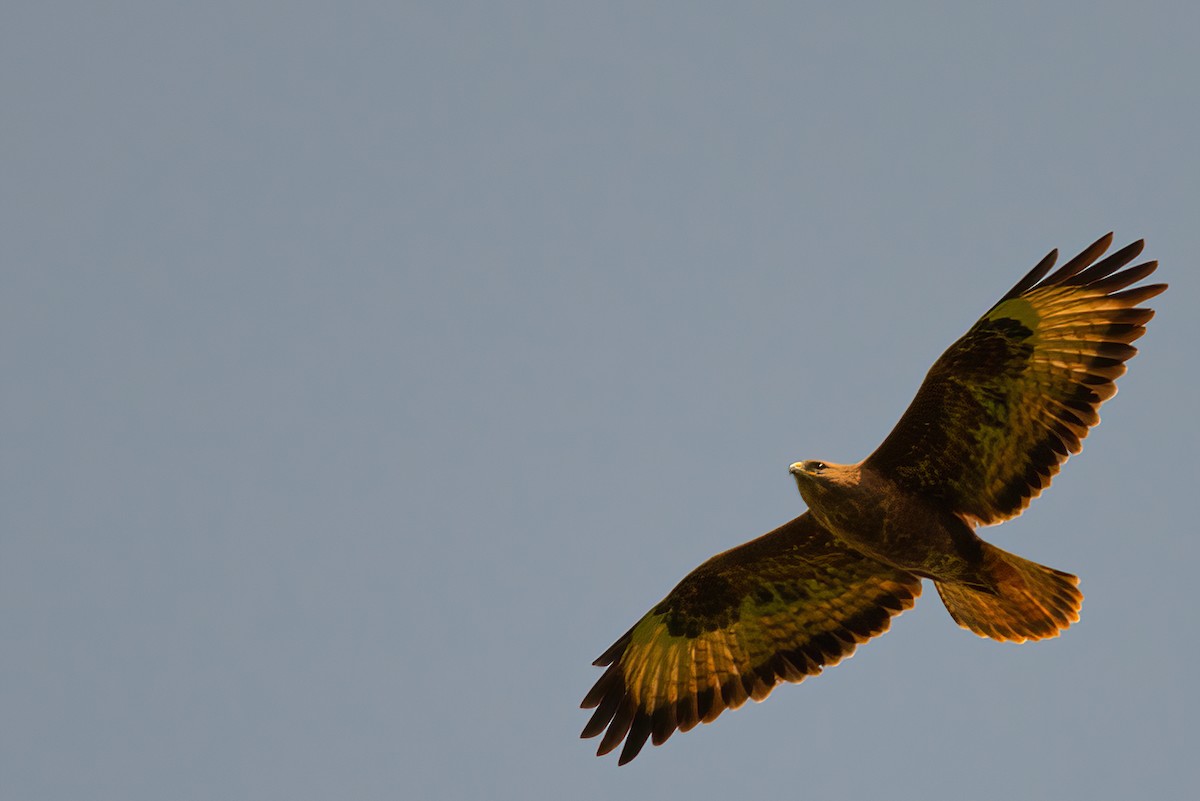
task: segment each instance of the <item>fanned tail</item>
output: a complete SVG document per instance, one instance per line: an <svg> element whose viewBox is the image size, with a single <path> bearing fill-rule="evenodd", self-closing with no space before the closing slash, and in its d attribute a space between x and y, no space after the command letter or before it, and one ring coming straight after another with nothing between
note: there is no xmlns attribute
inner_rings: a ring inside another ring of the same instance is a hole
<svg viewBox="0 0 1200 801"><path fill-rule="evenodd" d="M944 604L957 623L980 636L1002 641L1020 642L1054 637L1078 620L1083 597L1077 586L1079 582L1076 576L1029 561L984 542L984 572L995 588L994 593L960 584L935 582Z"/></svg>

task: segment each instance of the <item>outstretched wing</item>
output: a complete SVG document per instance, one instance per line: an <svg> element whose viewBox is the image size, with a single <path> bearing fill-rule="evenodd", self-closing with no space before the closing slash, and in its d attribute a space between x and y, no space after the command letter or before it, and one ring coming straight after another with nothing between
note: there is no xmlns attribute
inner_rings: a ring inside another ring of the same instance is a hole
<svg viewBox="0 0 1200 801"><path fill-rule="evenodd" d="M589 738L605 732L596 754L604 755L626 740L618 763L631 761L650 737L659 746L677 729L684 731L715 719L723 710L738 708L749 698L762 701L780 681L799 682L850 655L857 645L889 629L891 617L911 607L921 590L920 578L845 549L807 513L762 537L710 559L694 571L594 663L608 668L582 702L582 707L597 709L581 735Z"/></svg>
<svg viewBox="0 0 1200 801"><path fill-rule="evenodd" d="M1058 255L1054 250L935 362L907 411L881 446L864 463L892 477L902 488L936 500L983 525L1015 517L1047 486L1070 454L1078 453L1090 428L1099 422L1098 407L1116 393L1115 380L1126 371L1125 363L1137 350L1129 344L1141 336L1154 311L1136 306L1167 289L1164 283L1127 288L1153 273L1158 263L1153 261L1122 269L1140 254L1144 242L1138 241L1093 264L1112 242L1110 232L1046 278Z"/></svg>

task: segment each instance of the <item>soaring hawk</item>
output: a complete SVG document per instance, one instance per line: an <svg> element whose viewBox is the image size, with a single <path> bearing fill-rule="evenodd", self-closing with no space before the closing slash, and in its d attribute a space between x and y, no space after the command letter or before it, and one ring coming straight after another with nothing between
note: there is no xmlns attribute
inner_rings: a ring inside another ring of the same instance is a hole
<svg viewBox="0 0 1200 801"><path fill-rule="evenodd" d="M1155 272L1155 260L1127 267L1143 250L1140 240L1098 261L1112 243L1110 232L1050 275L1058 251L1048 254L935 362L906 412L875 453L853 465L803 460L790 468L809 511L764 536L716 556L699 566L593 663L606 669L581 704L596 709L581 736L602 735L597 755L607 754L624 741L618 764L633 760L648 739L656 745L751 699L762 701L780 681L798 682L849 656L859 644L889 629L891 618L913 606L926 578L931 579L954 621L982 637L1017 642L1054 637L1078 619L1082 598L1075 576L1022 559L980 539L974 529L1015 517L1041 492L1098 421L1098 407L1117 392L1115 385L1154 311L1138 305L1166 290L1166 284L1132 286Z"/></svg>

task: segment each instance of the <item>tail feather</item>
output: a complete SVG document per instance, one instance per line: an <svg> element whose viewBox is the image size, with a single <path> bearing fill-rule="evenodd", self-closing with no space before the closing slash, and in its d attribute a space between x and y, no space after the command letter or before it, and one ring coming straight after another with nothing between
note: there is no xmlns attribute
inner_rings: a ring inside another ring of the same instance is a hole
<svg viewBox="0 0 1200 801"><path fill-rule="evenodd" d="M984 573L996 590L991 592L956 583L935 582L938 592L951 615L958 624L981 636L997 640L1020 642L1054 637L1078 620L1083 597L1077 587L1079 582L1076 576L1031 562L984 542Z"/></svg>

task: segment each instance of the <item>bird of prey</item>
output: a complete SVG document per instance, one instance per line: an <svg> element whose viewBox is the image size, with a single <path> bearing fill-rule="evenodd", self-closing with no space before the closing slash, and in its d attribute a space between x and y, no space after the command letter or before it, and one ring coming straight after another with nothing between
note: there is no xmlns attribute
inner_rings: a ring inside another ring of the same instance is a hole
<svg viewBox="0 0 1200 801"><path fill-rule="evenodd" d="M624 741L619 765L634 759L649 738L656 745L751 699L761 701L781 682L798 682L851 655L857 645L889 629L891 618L913 606L925 579L931 579L954 621L981 637L1016 642L1055 637L1078 619L1082 599L1076 576L1037 564L984 542L974 529L1016 517L1042 492L1099 419L1098 407L1110 397L1154 311L1138 305L1166 290L1166 284L1133 285L1155 272L1155 260L1127 267L1143 251L1141 240L1098 260L1112 244L1110 232L1051 274L1058 252L1051 251L935 362L897 426L871 455L854 465L802 460L789 467L809 511L764 536L717 555L695 569L593 663L606 669L581 704L594 711L581 736L602 736L597 755L607 754Z"/></svg>

